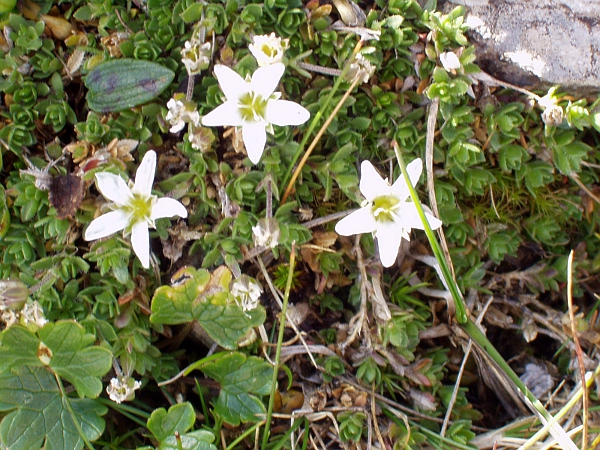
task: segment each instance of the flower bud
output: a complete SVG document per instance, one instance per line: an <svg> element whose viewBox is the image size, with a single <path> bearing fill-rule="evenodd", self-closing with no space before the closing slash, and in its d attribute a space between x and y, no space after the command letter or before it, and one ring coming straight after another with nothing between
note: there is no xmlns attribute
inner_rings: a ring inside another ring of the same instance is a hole
<svg viewBox="0 0 600 450"><path fill-rule="evenodd" d="M24 283L19 280L0 280L0 310L8 309L17 310L21 309L27 300L29 293L29 289Z"/></svg>
<svg viewBox="0 0 600 450"><path fill-rule="evenodd" d="M278 245L280 231L278 223L275 218L261 218L256 226L252 227L254 242L255 246L264 246L274 248Z"/></svg>

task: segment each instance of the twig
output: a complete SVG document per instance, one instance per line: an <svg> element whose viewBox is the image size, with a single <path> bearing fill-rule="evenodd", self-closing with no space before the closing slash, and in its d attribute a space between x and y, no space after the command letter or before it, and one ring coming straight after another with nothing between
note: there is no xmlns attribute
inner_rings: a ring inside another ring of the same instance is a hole
<svg viewBox="0 0 600 450"><path fill-rule="evenodd" d="M573 305L572 291L573 287L573 264L574 252L572 249L568 257L567 278L567 296L570 325L573 339L575 344L577 360L578 360L579 366L580 377L582 381L582 390L583 396L582 400L583 406L583 415L582 420L583 424L581 449L586 450L588 433L588 422L589 402L587 388L585 381L585 367L582 349L580 344Z"/></svg>

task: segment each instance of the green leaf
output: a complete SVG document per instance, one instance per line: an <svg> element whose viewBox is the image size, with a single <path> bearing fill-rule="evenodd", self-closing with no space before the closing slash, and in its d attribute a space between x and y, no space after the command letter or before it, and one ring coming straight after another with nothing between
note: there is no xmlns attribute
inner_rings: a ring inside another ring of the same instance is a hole
<svg viewBox="0 0 600 450"><path fill-rule="evenodd" d="M95 337L86 333L84 328L80 324L70 321L62 321L55 323L48 323L38 331L38 337L26 328L16 325L5 330L0 336L0 371L6 371L12 368L27 366L31 368L47 366L56 374L73 384L80 396L85 397L95 398L100 394L102 387L101 377L109 371L112 365L112 353L108 349L93 345Z"/></svg>
<svg viewBox="0 0 600 450"><path fill-rule="evenodd" d="M206 270L187 267L176 273L173 277L175 281L174 286L161 286L156 290L152 303L152 314L150 318L151 322L157 324L178 324L190 322L196 320L219 345L227 349L235 349L239 340L243 338L251 328L261 325L264 321L266 316L264 308L260 305L255 309L250 311L244 311L229 292L229 285L231 281L231 272L222 265L214 271L212 275Z"/></svg>
<svg viewBox="0 0 600 450"><path fill-rule="evenodd" d="M163 408L156 409L148 420L147 425L148 428L160 443L157 449L162 450L216 450L216 448L212 443L215 439L213 434L209 431L205 430L198 430L188 433L186 433L194 424L196 416L192 405L188 402L175 405L169 408L168 412Z"/></svg>
<svg viewBox="0 0 600 450"><path fill-rule="evenodd" d="M106 62L93 69L84 79L85 84L88 89L87 99L90 109L102 113L120 111L146 103L160 95L170 84L175 75L173 71L157 63L142 60L124 59L119 59Z"/></svg>
<svg viewBox="0 0 600 450"><path fill-rule="evenodd" d="M0 411L10 412L0 422L0 441L2 445L13 450L36 450L44 446L45 450L82 449L84 444L73 419L75 418L87 439L93 441L101 435L104 429L104 420L100 417L107 413L107 407L88 399L72 399L61 396L55 377L45 368L20 367L12 373L0 374ZM69 402L74 414L69 413L68 406Z"/></svg>
<svg viewBox="0 0 600 450"><path fill-rule="evenodd" d="M147 427L159 441L163 441L170 436L174 436L176 432L180 434L184 433L192 427L195 421L195 414L192 405L188 402L171 406L168 412L163 408L159 408L153 411L147 423Z"/></svg>
<svg viewBox="0 0 600 450"><path fill-rule="evenodd" d="M242 353L234 352L201 367L204 373L218 382L221 387L220 393L215 405L214 411L221 416L224 421L236 426L243 422L248 422L261 420L257 415L265 413L265 406L257 396L267 395L271 391L272 366L263 360L252 356L248 357Z"/></svg>

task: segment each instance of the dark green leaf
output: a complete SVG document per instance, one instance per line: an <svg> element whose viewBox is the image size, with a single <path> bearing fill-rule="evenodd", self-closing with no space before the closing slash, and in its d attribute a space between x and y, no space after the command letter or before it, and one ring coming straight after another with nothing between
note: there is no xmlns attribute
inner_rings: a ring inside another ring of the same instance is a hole
<svg viewBox="0 0 600 450"><path fill-rule="evenodd" d="M92 70L85 78L84 82L89 91L87 95L87 99L90 109L102 113L120 111L146 103L160 95L168 86L174 78L174 72L159 64L147 61L128 59L119 59L106 62Z"/></svg>

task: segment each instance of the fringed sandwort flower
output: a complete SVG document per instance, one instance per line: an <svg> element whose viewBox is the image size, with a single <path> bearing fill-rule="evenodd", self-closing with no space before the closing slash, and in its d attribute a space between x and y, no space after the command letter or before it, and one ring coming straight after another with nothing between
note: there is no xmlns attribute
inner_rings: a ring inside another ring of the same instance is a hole
<svg viewBox="0 0 600 450"><path fill-rule="evenodd" d="M390 267L396 260L402 238L410 241L410 233L412 228L420 229L424 228L414 203L410 201L410 191L402 175L392 186L379 175L373 166L369 161L363 161L361 165L361 178L359 187L366 200L360 209L352 213L337 223L335 229L338 234L346 236L372 232L377 240L381 262L386 267ZM411 182L414 186L418 182L422 169L422 160L417 158L408 165L407 170ZM426 211L426 216L432 229L438 229L443 223Z"/></svg>
<svg viewBox="0 0 600 450"><path fill-rule="evenodd" d="M156 153L152 149L145 154L137 171L134 184L127 185L121 177L111 173L105 172L96 173L96 185L105 198L113 202L113 210L93 220L86 230L84 236L87 241L99 239L110 235L123 229L125 234L131 234L131 241L134 252L140 260L144 268L149 268L149 233L148 228L155 228L155 219L176 216L187 218L187 209L178 201L167 197L159 198L151 193L156 165Z"/></svg>
<svg viewBox="0 0 600 450"><path fill-rule="evenodd" d="M280 99L282 93L274 92L284 72L285 68L283 64L280 63L258 68L248 82L230 68L223 65L217 65L214 69L217 80L226 97L226 102L203 117L202 124L206 126L230 126L241 127L243 140L250 160L256 165L259 161L266 145L266 131L273 133L272 125L299 125L307 121L310 116L309 112L302 106L293 102Z"/></svg>

